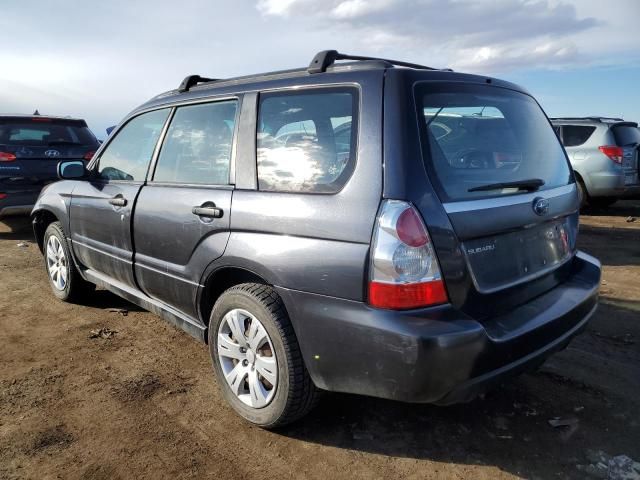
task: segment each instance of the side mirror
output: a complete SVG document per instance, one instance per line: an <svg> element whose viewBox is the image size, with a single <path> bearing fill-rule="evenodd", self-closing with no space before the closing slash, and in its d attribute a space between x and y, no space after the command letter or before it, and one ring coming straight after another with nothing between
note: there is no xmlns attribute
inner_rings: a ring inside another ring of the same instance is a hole
<svg viewBox="0 0 640 480"><path fill-rule="evenodd" d="M60 179L81 179L87 177L87 172L85 164L83 161L63 161L58 163L57 170L57 174Z"/></svg>

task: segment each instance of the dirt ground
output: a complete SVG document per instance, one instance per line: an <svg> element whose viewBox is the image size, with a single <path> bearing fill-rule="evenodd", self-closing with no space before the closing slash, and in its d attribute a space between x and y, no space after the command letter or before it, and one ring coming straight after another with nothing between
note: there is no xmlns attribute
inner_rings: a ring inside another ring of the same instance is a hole
<svg viewBox="0 0 640 480"><path fill-rule="evenodd" d="M554 356L536 374L527 374L467 405L444 407L404 404L346 395L329 394L312 414L296 424L274 433L244 424L225 404L213 379L207 348L154 316L104 291L99 291L83 305L69 305L56 300L49 291L42 260L27 222L0 223L0 478L126 479L131 478L353 478L585 478L595 462L593 450L640 459L640 221L626 222L628 216L640 216L640 201L627 201L583 217L579 247L601 259L604 266L601 305L587 332L575 339L568 349ZM547 421L557 416L573 425L554 428ZM116 333L93 337L91 332L104 327ZM128 309L127 317L109 308Z"/></svg>

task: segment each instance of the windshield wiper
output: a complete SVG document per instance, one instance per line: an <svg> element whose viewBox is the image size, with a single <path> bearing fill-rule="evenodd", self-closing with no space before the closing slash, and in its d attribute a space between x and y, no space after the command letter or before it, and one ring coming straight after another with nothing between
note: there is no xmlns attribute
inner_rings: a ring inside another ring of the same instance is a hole
<svg viewBox="0 0 640 480"><path fill-rule="evenodd" d="M525 190L529 192L536 191L546 183L542 179L536 178L528 179L509 182L505 182L495 183L475 187L468 189L468 192L487 191L500 189L511 188L516 188L520 190Z"/></svg>
<svg viewBox="0 0 640 480"><path fill-rule="evenodd" d="M83 145L83 143L71 141L50 141L52 142L48 142L49 147L50 146L59 145Z"/></svg>

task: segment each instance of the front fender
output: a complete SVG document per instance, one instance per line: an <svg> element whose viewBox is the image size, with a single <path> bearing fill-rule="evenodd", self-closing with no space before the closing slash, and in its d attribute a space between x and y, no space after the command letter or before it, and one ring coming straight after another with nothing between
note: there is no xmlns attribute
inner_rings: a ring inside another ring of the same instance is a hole
<svg viewBox="0 0 640 480"><path fill-rule="evenodd" d="M48 185L42 190L31 212L31 216L34 228L34 233L39 246L42 247L42 234L48 223L44 220L52 220L53 217L62 224L63 229L68 236L69 234L69 209L73 191L78 181L65 180L56 182Z"/></svg>

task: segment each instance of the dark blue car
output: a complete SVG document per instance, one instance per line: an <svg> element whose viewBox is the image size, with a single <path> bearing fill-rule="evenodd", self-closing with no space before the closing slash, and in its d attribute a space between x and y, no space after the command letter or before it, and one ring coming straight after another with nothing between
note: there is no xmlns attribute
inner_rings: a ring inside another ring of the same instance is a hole
<svg viewBox="0 0 640 480"><path fill-rule="evenodd" d="M56 168L59 160L76 159L90 160L100 144L83 120L36 115L31 116L15 115L0 115L0 219L12 215L29 214L42 188L46 184L57 180Z"/></svg>

